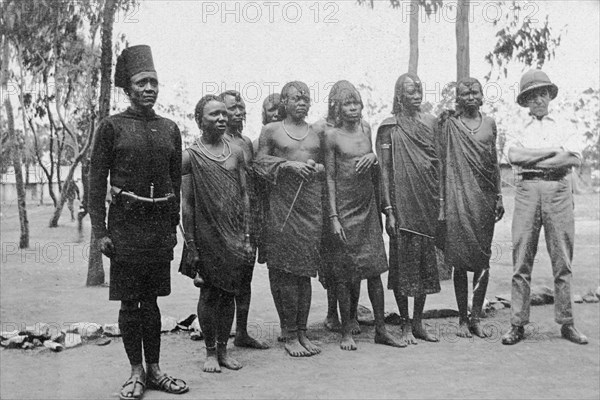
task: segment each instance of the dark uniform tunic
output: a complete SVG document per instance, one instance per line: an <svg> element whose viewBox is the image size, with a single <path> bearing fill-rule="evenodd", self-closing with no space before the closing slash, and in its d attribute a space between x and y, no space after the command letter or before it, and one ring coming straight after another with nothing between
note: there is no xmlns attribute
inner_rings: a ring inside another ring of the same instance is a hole
<svg viewBox="0 0 600 400"><path fill-rule="evenodd" d="M129 108L125 112L108 117L101 122L95 135L91 157L90 184L90 214L95 237L110 236L115 248L115 255L111 258L109 299L114 300L132 300L147 296L164 296L170 294L170 262L173 257L173 248L176 243L176 227L179 222L179 206L181 179L181 138L179 129L175 123L152 112L148 114L139 113ZM105 199L109 172L111 185L143 197L151 197L151 185L153 185L155 199L173 193L175 200L160 206L152 206L124 201L123 196L113 196L108 215L108 230L105 223L106 212Z"/></svg>

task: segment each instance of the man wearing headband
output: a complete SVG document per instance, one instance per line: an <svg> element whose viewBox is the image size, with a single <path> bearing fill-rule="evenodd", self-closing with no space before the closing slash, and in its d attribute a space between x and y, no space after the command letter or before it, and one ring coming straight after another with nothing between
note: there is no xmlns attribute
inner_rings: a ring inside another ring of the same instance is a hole
<svg viewBox="0 0 600 400"><path fill-rule="evenodd" d="M161 318L157 297L170 295L170 263L176 243L176 228L179 222L179 207L181 176L181 139L179 129L173 121L159 116L152 110L158 95L158 80L149 46L142 45L126 48L117 59L115 75L115 86L123 88L132 105L124 112L108 117L100 123L94 139L91 155L90 184L90 214L95 237L102 253L111 259L109 300L121 301L118 321L125 349L131 365L131 376L122 386L120 399L136 399L141 397L146 386L177 394L188 392L188 387L183 380L172 378L159 369ZM106 213L105 202L107 180L109 173L112 198L108 216L108 228L105 222ZM142 348L147 368L143 367Z"/></svg>
<svg viewBox="0 0 600 400"><path fill-rule="evenodd" d="M285 341L285 349L293 357L317 355L321 350L307 338L306 333L312 293L310 277L316 277L320 262L319 247L322 231L322 184L324 171L321 139L305 120L310 106L309 90L306 84L296 81L285 84L281 93L280 121L264 126L259 139L259 149L254 165L255 171L270 182L269 209L267 231L268 267L272 294L281 321L282 337Z"/></svg>

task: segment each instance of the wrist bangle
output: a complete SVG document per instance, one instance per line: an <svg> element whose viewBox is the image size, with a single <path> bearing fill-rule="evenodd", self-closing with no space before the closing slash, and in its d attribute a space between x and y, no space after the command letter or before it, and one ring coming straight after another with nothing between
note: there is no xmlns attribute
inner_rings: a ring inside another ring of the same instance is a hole
<svg viewBox="0 0 600 400"><path fill-rule="evenodd" d="M247 238L249 238L251 235L248 233L246 233L245 236Z"/></svg>
<svg viewBox="0 0 600 400"><path fill-rule="evenodd" d="M338 217L338 214L331 214L329 217L330 219L336 217Z"/></svg>
<svg viewBox="0 0 600 400"><path fill-rule="evenodd" d="M443 201L444 201L444 198L441 198L438 200Z"/></svg>
<svg viewBox="0 0 600 400"><path fill-rule="evenodd" d="M384 212L388 210L392 210L394 208L391 206L387 206L383 208L383 210Z"/></svg>

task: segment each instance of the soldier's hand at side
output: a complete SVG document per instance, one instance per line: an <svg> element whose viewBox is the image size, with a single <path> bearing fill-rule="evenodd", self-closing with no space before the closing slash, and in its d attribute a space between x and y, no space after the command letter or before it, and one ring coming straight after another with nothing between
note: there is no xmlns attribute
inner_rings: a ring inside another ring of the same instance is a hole
<svg viewBox="0 0 600 400"><path fill-rule="evenodd" d="M106 256L110 258L113 256L115 251L113 242L112 241L108 236L103 236L105 237L100 238L97 243L99 250Z"/></svg>
<svg viewBox="0 0 600 400"><path fill-rule="evenodd" d="M387 234L391 237L395 237L397 233L396 224L396 220L394 214L390 211L386 213L386 230Z"/></svg>
<svg viewBox="0 0 600 400"><path fill-rule="evenodd" d="M498 198L495 209L495 221L497 222L501 220L502 219L505 212L505 207L504 209L502 198Z"/></svg>
<svg viewBox="0 0 600 400"><path fill-rule="evenodd" d="M361 174L366 172L370 170L371 167L377 163L377 158L375 154L374 153L370 153L363 156L357 161L356 165L356 169L355 169L358 174Z"/></svg>
<svg viewBox="0 0 600 400"><path fill-rule="evenodd" d="M331 218L332 231L334 236L341 242L345 244L347 243L347 238L346 238L344 230L337 216Z"/></svg>
<svg viewBox="0 0 600 400"><path fill-rule="evenodd" d="M297 161L288 161L286 164L286 168L302 178L302 179L307 180L316 172L316 168L306 163Z"/></svg>

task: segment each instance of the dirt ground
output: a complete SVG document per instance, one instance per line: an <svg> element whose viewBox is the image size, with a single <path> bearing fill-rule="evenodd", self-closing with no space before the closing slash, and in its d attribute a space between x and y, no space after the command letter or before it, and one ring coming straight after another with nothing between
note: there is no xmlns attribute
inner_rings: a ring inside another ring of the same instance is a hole
<svg viewBox="0 0 600 400"><path fill-rule="evenodd" d="M373 327L363 327L363 333L357 337L358 351L346 352L339 349L337 335L324 330L322 322L326 312L326 294L318 282L314 281L309 335L323 348L322 354L308 358L290 358L276 339L279 332L277 316L270 293L266 267L258 264L255 269L249 329L254 335L271 342L271 349L262 351L231 348L231 353L245 365L242 370L211 374L203 373L204 342L193 342L186 332L163 334L161 364L164 371L186 380L191 388L189 393L178 396L147 390L144 399L265 398L594 398L600 398L599 304L574 304L576 324L590 338L588 346L578 346L561 339L558 325L553 322L553 305L533 307L527 340L514 346L503 346L498 338L509 328L510 309L495 311L484 322L494 335L488 339L460 339L455 336L456 318L427 320L428 330L438 333L442 342L435 344L422 343L401 350L373 344ZM18 241L18 218L15 204L2 205L2 260L0 278L0 320L2 332L43 322L61 326L76 322L116 323L119 303L108 301L108 288L85 288L87 244L77 242L76 224L64 212L59 229L46 228L52 208L30 205L31 249L23 252L16 249ZM20 399L116 399L121 384L130 372L121 340L114 338L108 346L86 345L59 353L46 350L0 350L0 399ZM599 286L600 215L598 194L576 195L576 233L573 294L582 294ZM506 217L497 224L488 298L493 299L494 295L510 293L511 259L510 230L513 196L505 190ZM181 248L179 244L172 267L172 295L158 300L164 316L182 317L195 313L198 292L189 279L176 273ZM542 236L534 275L534 285L552 286L551 271ZM426 308L456 308L451 281L443 281L441 293L428 297ZM391 292L386 291L386 311L397 311ZM364 285L360 303L370 307ZM398 335L398 327L389 325L392 332ZM90 237L88 218L85 236Z"/></svg>

